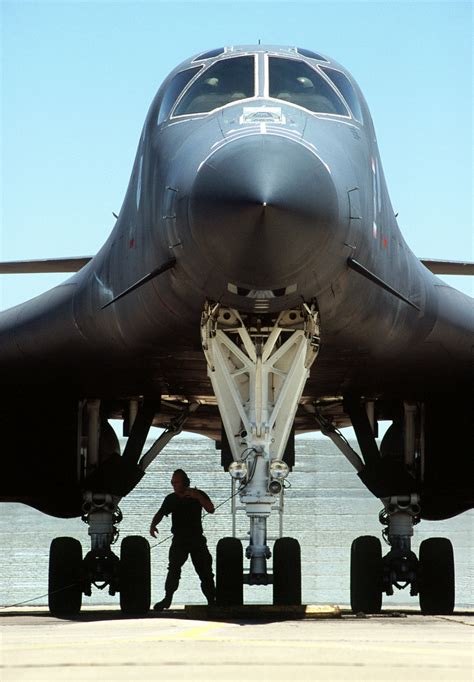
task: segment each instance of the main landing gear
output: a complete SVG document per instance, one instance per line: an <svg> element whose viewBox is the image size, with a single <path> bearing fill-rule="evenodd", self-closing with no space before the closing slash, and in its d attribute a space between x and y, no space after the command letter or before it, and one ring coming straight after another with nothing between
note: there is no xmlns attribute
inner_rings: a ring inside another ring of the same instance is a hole
<svg viewBox="0 0 474 682"><path fill-rule="evenodd" d="M121 545L120 558L112 551L111 546L118 533L117 524L121 519L121 513L113 496L89 493L84 504L84 513L83 518L89 526L89 534L91 538L91 549L83 559L81 543L77 540L69 537L54 538L50 550L48 601L51 614L57 617L74 617L80 612L83 594L90 596L93 585L99 589L107 587L110 595L120 594L120 605L123 613L129 615L142 615L148 612L150 605L150 549L148 541L140 536L131 536L124 538Z"/></svg>
<svg viewBox="0 0 474 682"><path fill-rule="evenodd" d="M351 607L354 612L377 613L381 610L383 593L393 596L394 588L403 589L410 585L410 596L419 596L420 609L422 613L428 615L443 614L448 615L453 612L455 600L455 579L453 549L450 540L443 538L432 538L421 541L418 559L409 544L413 533L409 518L416 522L416 513L420 512L416 502L409 504L406 499L397 504L392 500L381 514L383 521L388 527L387 539L392 549L383 557L379 538L371 536L358 537L353 541L351 549Z"/></svg>
<svg viewBox="0 0 474 682"><path fill-rule="evenodd" d="M269 315L249 314L244 318L234 309L208 304L203 312L201 330L203 348L208 364L208 373L216 396L232 460L228 470L237 484L240 503L249 518L249 543L245 553L249 563L249 571L244 573L242 544L235 536L222 539L217 546L216 569L216 599L218 604L239 605L243 603L243 585L273 585L273 600L275 604L301 604L301 560L299 544L296 539L281 537L275 541L273 549L273 574L268 571L267 562L271 555L267 539L267 519L274 507L282 508L284 481L290 468L284 460L285 450L301 395L312 365L319 351L319 315L314 307L303 304L300 308L284 311L272 319Z"/></svg>
<svg viewBox="0 0 474 682"><path fill-rule="evenodd" d="M100 420L100 404L97 399L84 404L82 441L86 471L81 519L87 524L92 547L83 559L81 543L74 538L64 537L54 539L50 548L48 601L51 614L58 617L74 617L80 612L83 595L91 596L93 586L101 590L107 587L110 595L120 594L120 606L123 614L137 616L146 614L150 607L151 594L150 581L150 547L148 541L140 536L129 536L124 538L121 544L119 557L111 549L118 537L118 525L123 518L118 505L121 498L130 492L141 479L146 469L172 437L180 433L188 415L197 408L198 404L191 404L177 416L150 449L141 457L142 450L156 411L156 404L144 402L140 407L132 406L133 418L128 420L131 428L124 452L121 457L118 443L108 423ZM98 490L108 490L114 492L103 493Z"/></svg>
<svg viewBox="0 0 474 682"><path fill-rule="evenodd" d="M455 598L455 582L453 549L450 540L442 538L425 539L420 545L418 558L411 548L414 527L421 519L420 495L416 492L423 486L424 436L423 406L406 402L398 411L398 417L383 439L380 452L375 439L376 427L374 403L352 399L345 402L345 407L351 418L364 460L355 452L335 427L322 416L314 406L306 405L307 411L311 413L325 435L329 436L355 468L361 479L373 494L382 500L384 507L378 518L384 526L383 536L391 550L383 557L380 539L372 536L360 536L353 541L351 551L350 585L351 605L353 612L377 613L381 610L383 594L393 595L394 588L404 589L410 586L410 596L419 596L420 610L425 614L451 614L454 608ZM405 494L393 495L392 490L396 489L409 491Z"/></svg>

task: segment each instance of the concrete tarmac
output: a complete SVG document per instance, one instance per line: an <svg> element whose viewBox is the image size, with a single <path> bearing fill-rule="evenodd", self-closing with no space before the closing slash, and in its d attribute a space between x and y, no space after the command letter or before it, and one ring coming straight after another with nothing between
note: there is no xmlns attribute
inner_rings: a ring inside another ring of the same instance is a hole
<svg viewBox="0 0 474 682"><path fill-rule="evenodd" d="M3 609L0 619L2 682L83 681L94 680L120 682L124 680L161 682L184 681L295 682L310 681L419 682L472 682L474 678L474 611L458 612L451 616L422 616L414 611L386 611L377 616L357 617L344 610L329 617L291 619L227 617L220 612L218 619L204 609L199 620L179 608L137 619L123 617L116 607L104 608L85 607L75 620L52 619L44 607Z"/></svg>

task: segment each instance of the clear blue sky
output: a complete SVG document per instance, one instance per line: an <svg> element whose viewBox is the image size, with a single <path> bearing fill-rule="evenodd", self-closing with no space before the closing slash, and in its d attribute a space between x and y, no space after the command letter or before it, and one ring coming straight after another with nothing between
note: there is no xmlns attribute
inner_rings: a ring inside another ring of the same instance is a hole
<svg viewBox="0 0 474 682"><path fill-rule="evenodd" d="M470 2L226 2L25 2L1 2L2 60L1 259L7 260L95 254L113 225L112 211L118 212L125 192L140 132L149 105L164 76L180 61L197 52L222 45L257 42L295 45L322 51L344 64L359 82L372 111L392 201L406 239L416 255L452 259L473 258L472 191L472 6ZM15 275L0 277L2 288L1 308L9 307L38 293L65 279L62 275ZM445 278L455 286L472 292L471 281L460 278Z"/></svg>

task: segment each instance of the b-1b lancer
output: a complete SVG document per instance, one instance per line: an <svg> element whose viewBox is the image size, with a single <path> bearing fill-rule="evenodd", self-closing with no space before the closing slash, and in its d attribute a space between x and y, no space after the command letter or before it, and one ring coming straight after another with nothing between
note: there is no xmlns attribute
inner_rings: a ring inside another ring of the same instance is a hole
<svg viewBox="0 0 474 682"><path fill-rule="evenodd" d="M217 48L181 63L166 79L154 99L145 122L125 200L110 237L95 257L2 264L2 272L78 270L66 283L0 314L0 338L2 445L1 500L26 503L52 516L85 518L92 544L84 559L80 543L72 538L54 538L50 554L49 606L54 615L75 614L94 583L106 582L126 613L146 613L150 604L149 545L143 537L125 537L119 558L110 550L121 516L118 504L141 479L146 468L173 435L183 428L215 439L249 519L249 543L245 550L237 537L221 538L216 549L217 600L221 604L242 604L244 584L272 585L274 604L301 604L301 550L295 538L280 537L270 549L265 526L273 508L278 507L287 476L294 464L294 435L318 429L331 438L370 491L383 502L382 522L390 550L384 557L378 537L360 536L351 547L351 601L354 611L379 612L383 595L404 584L418 599L423 613L450 613L454 606L454 565L451 541L440 537L424 540L417 557L410 546L415 524L421 519L446 519L474 507L471 402L474 317L473 300L440 281L433 273L473 272L473 263L420 262L404 241L390 203L370 114L362 93L350 74L332 59L307 49L261 46ZM352 450L339 428L353 425L363 457ZM122 419L127 442L122 453L109 419ZM166 428L149 452L142 452L151 425ZM378 420L393 422L378 446Z"/></svg>

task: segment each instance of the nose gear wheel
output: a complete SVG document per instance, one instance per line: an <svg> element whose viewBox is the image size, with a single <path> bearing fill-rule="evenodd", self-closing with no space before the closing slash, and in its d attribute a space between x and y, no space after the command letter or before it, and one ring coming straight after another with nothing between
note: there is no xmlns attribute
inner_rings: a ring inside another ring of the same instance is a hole
<svg viewBox="0 0 474 682"><path fill-rule="evenodd" d="M219 540L216 550L216 602L218 606L238 606L243 604L243 550L242 543L236 537L226 537Z"/></svg>
<svg viewBox="0 0 474 682"><path fill-rule="evenodd" d="M274 605L301 605L302 600L301 589L301 552L299 543L296 539L289 537L282 537L275 541L273 552L273 601Z"/></svg>

